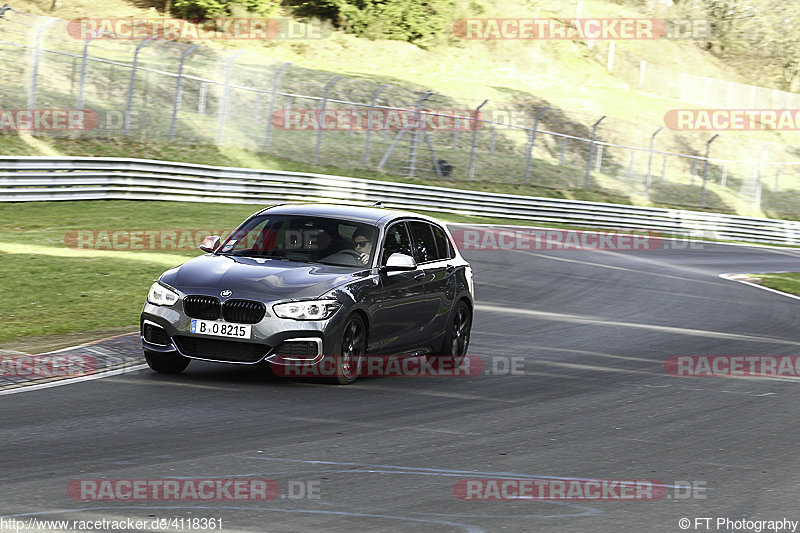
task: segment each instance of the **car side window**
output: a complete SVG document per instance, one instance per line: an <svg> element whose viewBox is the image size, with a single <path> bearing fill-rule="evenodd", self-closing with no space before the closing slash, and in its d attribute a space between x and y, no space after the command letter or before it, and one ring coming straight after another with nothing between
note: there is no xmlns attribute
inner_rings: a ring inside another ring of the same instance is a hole
<svg viewBox="0 0 800 533"><path fill-rule="evenodd" d="M422 263L434 261L439 259L439 254L430 223L418 221L412 221L408 223L413 240L413 244L414 258L417 263Z"/></svg>
<svg viewBox="0 0 800 533"><path fill-rule="evenodd" d="M404 222L400 222L390 226L386 233L384 244L383 254L381 258L381 264L386 265L388 258L394 253L400 253L411 256L412 255L411 242Z"/></svg>
<svg viewBox="0 0 800 533"><path fill-rule="evenodd" d="M431 225L433 232L437 250L440 260L453 258L453 255L451 249L452 248L446 235L443 229L435 225Z"/></svg>

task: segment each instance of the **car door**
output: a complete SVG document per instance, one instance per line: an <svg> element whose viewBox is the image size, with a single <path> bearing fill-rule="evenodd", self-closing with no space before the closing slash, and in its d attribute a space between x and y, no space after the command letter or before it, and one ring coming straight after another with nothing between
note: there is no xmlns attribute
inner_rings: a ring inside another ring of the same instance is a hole
<svg viewBox="0 0 800 533"><path fill-rule="evenodd" d="M450 256L443 230L426 221L413 220L408 222L408 227L412 238L414 257L423 273L424 309L425 324L421 333L425 344L431 345L433 349L437 349L439 341L445 332L454 294L454 283L453 270L449 260Z"/></svg>
<svg viewBox="0 0 800 533"><path fill-rule="evenodd" d="M424 271L418 269L413 271L387 272L380 272L380 287L376 296L370 335L375 342L375 346L380 353L391 355L400 355L416 349L424 342L423 331L427 322L427 309L430 304L426 301ZM413 257L412 244L405 221L398 221L387 227L380 251L380 266L385 265L388 258L392 253L402 253Z"/></svg>

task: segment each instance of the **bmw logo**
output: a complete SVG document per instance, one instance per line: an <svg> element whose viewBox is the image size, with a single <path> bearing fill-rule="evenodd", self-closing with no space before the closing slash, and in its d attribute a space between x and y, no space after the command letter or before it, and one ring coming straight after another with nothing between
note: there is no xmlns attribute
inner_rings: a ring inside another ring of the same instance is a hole
<svg viewBox="0 0 800 533"><path fill-rule="evenodd" d="M220 292L220 296L224 298L225 297L231 296L232 292L231 290L224 290Z"/></svg>

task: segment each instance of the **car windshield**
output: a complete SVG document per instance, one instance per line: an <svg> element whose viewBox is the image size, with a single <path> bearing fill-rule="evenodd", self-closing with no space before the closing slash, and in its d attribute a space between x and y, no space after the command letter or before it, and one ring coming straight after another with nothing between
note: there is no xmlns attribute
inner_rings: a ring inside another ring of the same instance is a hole
<svg viewBox="0 0 800 533"><path fill-rule="evenodd" d="M376 227L351 221L330 218L295 215L273 215L266 214L252 217L225 239L219 250L219 254L238 256L256 257L344 266L365 267L371 265L376 237L378 232Z"/></svg>

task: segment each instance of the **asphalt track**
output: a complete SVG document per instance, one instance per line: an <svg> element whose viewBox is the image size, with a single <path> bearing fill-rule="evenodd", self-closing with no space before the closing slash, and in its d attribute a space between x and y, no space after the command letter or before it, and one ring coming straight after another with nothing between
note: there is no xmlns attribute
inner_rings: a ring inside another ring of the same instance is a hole
<svg viewBox="0 0 800 533"><path fill-rule="evenodd" d="M716 519L800 520L799 381L791 378L682 378L666 375L663 362L671 355L798 355L798 300L719 278L720 273L798 270L800 250L698 243L688 247L641 252L577 251L466 251L476 273L477 308L470 352L497 366L495 373L459 378L368 378L346 387L283 380L246 368L193 362L185 373L174 377L140 370L110 377L0 397L0 512L4 519L86 519L221 518L224 532L297 531L536 531L559 532L612 531L680 531L679 518L712 517L710 528L690 526L689 531L753 531L716 526ZM78 501L67 496L67 484L78 479L154 479L173 478L267 478L278 482L282 496L272 501ZM454 484L463 479L550 478L653 479L667 484L667 493L656 501L461 501L453 493ZM319 490L319 498L290 499L306 481ZM521 357L523 373L504 373L500 363ZM689 494L686 485L703 488Z"/></svg>

